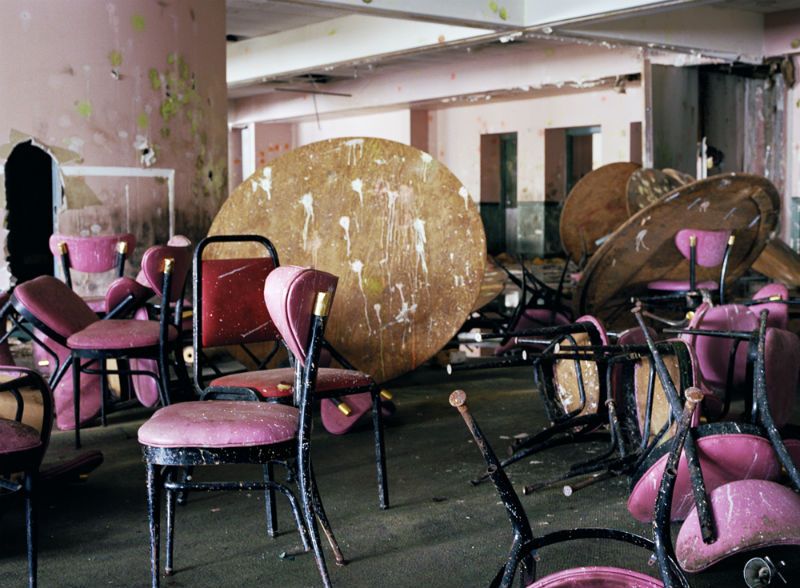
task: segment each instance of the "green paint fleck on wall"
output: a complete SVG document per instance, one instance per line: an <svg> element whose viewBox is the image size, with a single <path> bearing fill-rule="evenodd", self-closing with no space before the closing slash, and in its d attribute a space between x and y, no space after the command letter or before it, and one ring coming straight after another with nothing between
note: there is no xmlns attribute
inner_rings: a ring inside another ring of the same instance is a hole
<svg viewBox="0 0 800 588"><path fill-rule="evenodd" d="M145 27L145 20L143 16L139 14L135 14L131 16L131 25L134 31L139 32L144 31Z"/></svg>
<svg viewBox="0 0 800 588"><path fill-rule="evenodd" d="M92 111L92 105L90 101L86 100L76 101L75 106L76 110L82 117L87 118L91 117Z"/></svg>
<svg viewBox="0 0 800 588"><path fill-rule="evenodd" d="M137 118L137 124L138 128L142 130L146 130L149 126L149 116L145 113L140 113Z"/></svg>
<svg viewBox="0 0 800 588"><path fill-rule="evenodd" d="M160 133L162 137L163 138L169 138L171 134L171 129L168 127L163 127L160 129Z"/></svg>
<svg viewBox="0 0 800 588"><path fill-rule="evenodd" d="M507 20L508 16L507 10L505 7L501 7L499 11L499 16L503 21Z"/></svg>
<svg viewBox="0 0 800 588"><path fill-rule="evenodd" d="M112 50L108 55L109 64L113 67L118 67L122 65L123 61L123 57L121 52L117 50Z"/></svg>
<svg viewBox="0 0 800 588"><path fill-rule="evenodd" d="M490 0L489 4L489 8L493 13L497 13L499 8L497 2L494 0Z"/></svg>
<svg viewBox="0 0 800 588"><path fill-rule="evenodd" d="M328 36L332 36L336 35L337 31L337 29L335 28L331 29L330 29L328 33Z"/></svg>
<svg viewBox="0 0 800 588"><path fill-rule="evenodd" d="M178 57L176 53L172 53L167 56L167 63L170 65L174 65Z"/></svg>
<svg viewBox="0 0 800 588"><path fill-rule="evenodd" d="M156 68L150 68L148 73L150 81L151 88L154 90L159 90L161 87L161 82L160 78L159 73Z"/></svg>
<svg viewBox="0 0 800 588"><path fill-rule="evenodd" d="M162 118L165 122L177 114L179 106L179 101L169 95L162 103L159 110Z"/></svg>

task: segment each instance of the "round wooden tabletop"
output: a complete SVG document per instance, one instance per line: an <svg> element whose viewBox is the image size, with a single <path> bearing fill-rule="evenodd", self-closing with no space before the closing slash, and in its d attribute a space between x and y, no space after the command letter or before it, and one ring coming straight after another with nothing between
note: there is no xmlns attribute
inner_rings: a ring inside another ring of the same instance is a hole
<svg viewBox="0 0 800 588"><path fill-rule="evenodd" d="M655 203L662 197L685 183L680 181L660 170L648 168L635 170L628 179L626 191L627 195L627 207L629 216L633 216L639 211Z"/></svg>
<svg viewBox="0 0 800 588"><path fill-rule="evenodd" d="M574 298L576 315L591 314L622 324L631 322L622 319L630 305L630 297L645 293L647 282L664 279L688 279L688 263L674 246L674 236L678 230L685 228L704 230L731 229L736 238L729 261L728 278L735 279L748 269L761 252L778 219L780 207L780 197L774 185L766 179L758 176L734 173L719 175L678 188L657 202L628 219L597 251L584 270ZM704 268L697 266L697 280L718 280L720 268Z"/></svg>
<svg viewBox="0 0 800 588"><path fill-rule="evenodd" d="M314 267L340 276L325 337L360 370L370 374L381 383L416 368L442 348L451 339L474 307L482 282L486 253L484 230L475 204L461 182L442 164L420 150L393 141L371 138L339 138L307 145L287 153L256 172L233 191L213 221L209 235L258 233L270 239L277 249L281 263ZM255 255L248 245L227 249L225 256Z"/></svg>
<svg viewBox="0 0 800 588"><path fill-rule="evenodd" d="M773 280L780 282L789 287L800 287L800 255L781 239L776 237L768 241L763 251L753 264L753 269Z"/></svg>
<svg viewBox="0 0 800 588"><path fill-rule="evenodd" d="M478 297L473 307L473 311L477 311L491 302L501 294L502 294L509 280L507 274L500 268L495 263L491 258L487 257L483 276Z"/></svg>
<svg viewBox="0 0 800 588"><path fill-rule="evenodd" d="M560 219L559 229L562 246L567 254L575 263L579 263L592 255L601 246L598 242L612 233L629 217L627 205L627 182L632 173L641 166L631 162L618 162L602 166L590 172L578 181L565 200Z"/></svg>

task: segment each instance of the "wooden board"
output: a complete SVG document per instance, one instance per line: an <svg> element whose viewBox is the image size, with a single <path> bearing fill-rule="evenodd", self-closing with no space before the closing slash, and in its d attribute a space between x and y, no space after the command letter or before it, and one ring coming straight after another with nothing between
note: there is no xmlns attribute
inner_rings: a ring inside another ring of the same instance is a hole
<svg viewBox="0 0 800 588"><path fill-rule="evenodd" d="M768 241L760 256L754 262L753 269L764 275L789 287L800 287L800 256L787 244L777 237Z"/></svg>
<svg viewBox="0 0 800 588"><path fill-rule="evenodd" d="M619 319L615 326L634 323L627 315L631 297L644 293L648 282L663 279L688 279L688 263L674 246L674 234L683 227L702 230L731 229L737 238L730 257L728 276L733 280L746 271L761 252L769 235L776 226L780 208L780 198L774 186L766 178L742 174L724 174L683 186L629 219L601 246L585 268L573 300L576 315L593 314L603 319ZM720 268L697 267L697 281L718 279Z"/></svg>
<svg viewBox="0 0 800 588"><path fill-rule="evenodd" d="M304 146L284 155L259 170L234 190L212 223L209 235L254 233L266 236L275 243L281 263L315 267L339 275L339 283L325 337L358 368L384 382L419 366L447 343L473 309L482 281L486 252L484 231L478 211L466 189L448 169L426 153L400 143L374 138L339 138ZM225 254L254 255L256 250L243 246L229 248Z"/></svg>
<svg viewBox="0 0 800 588"><path fill-rule="evenodd" d="M627 207L629 216L633 216L639 211L655 203L666 194L684 184L670 176L660 170L647 168L634 171L628 179L626 191L627 197Z"/></svg>
<svg viewBox="0 0 800 588"><path fill-rule="evenodd" d="M600 167L586 174L572 189L566 199L561 213L559 230L562 246L569 257L577 263L593 254L599 247L597 240L606 237L620 226L628 217L626 188L628 179L635 170L639 168L639 164L628 162L617 162Z"/></svg>

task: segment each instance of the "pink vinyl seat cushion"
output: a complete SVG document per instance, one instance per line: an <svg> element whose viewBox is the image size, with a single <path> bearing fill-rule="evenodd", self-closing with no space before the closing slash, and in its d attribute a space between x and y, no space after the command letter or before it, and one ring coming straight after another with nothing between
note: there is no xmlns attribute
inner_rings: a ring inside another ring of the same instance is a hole
<svg viewBox="0 0 800 588"><path fill-rule="evenodd" d="M630 570L615 567L597 566L589 566L565 570L549 575L528 585L527 588L663 588L663 582L650 576Z"/></svg>
<svg viewBox="0 0 800 588"><path fill-rule="evenodd" d="M682 292L691 290L689 280L657 280L648 283L647 288L651 290L674 292ZM696 289L711 290L716 290L720 287L718 283L710 280L698 282L695 284Z"/></svg>
<svg viewBox="0 0 800 588"><path fill-rule="evenodd" d="M41 446L41 440L40 433L32 427L23 423L8 419L0 419L0 456L8 454L31 450Z"/></svg>
<svg viewBox="0 0 800 588"><path fill-rule="evenodd" d="M352 394L339 397L341 401L345 402L352 412L348 415L343 414L331 399L322 399L320 407L320 415L324 427L330 434L341 435L350 431L365 414L371 412L372 406L372 394L366 393ZM381 411L384 418L394 415L395 409L394 403L383 400L381 404Z"/></svg>
<svg viewBox="0 0 800 588"><path fill-rule="evenodd" d="M226 375L215 379L210 382L209 387L232 387L247 388L255 391L265 398L271 398L290 397L293 392L294 370L290 368L279 368L275 369L252 371ZM369 375L357 371L333 368L319 368L317 376L316 391L320 393L342 389L366 387L372 385L373 381Z"/></svg>
<svg viewBox="0 0 800 588"><path fill-rule="evenodd" d="M697 440L699 458L707 491L711 492L716 488L733 481L744 479L777 480L782 470L769 441L757 435L735 433L712 435L701 437ZM644 474L638 481L629 495L627 506L633 517L642 522L647 522L652 520L661 480L669 455L664 453ZM694 505L691 482L685 454L682 454L678 468L678 475L676 479L672 507L672 520L684 520Z"/></svg>
<svg viewBox="0 0 800 588"><path fill-rule="evenodd" d="M710 493L710 501L718 538L713 544L705 544L702 539L696 508L692 510L678 533L675 550L677 560L682 568L691 573L700 572L731 555L771 545L800 545L800 496L790 489L775 482L760 480L741 480L724 485Z"/></svg>
<svg viewBox="0 0 800 588"><path fill-rule="evenodd" d="M32 315L38 318L56 333L65 338L85 328L98 320L96 313L92 311L80 297L61 281L51 276L41 276L17 286L14 290L13 295Z"/></svg>
<svg viewBox="0 0 800 588"><path fill-rule="evenodd" d="M294 439L298 430L299 412L295 407L281 404L243 401L193 401L170 405L160 409L138 429L138 439L141 444L156 447L174 448L179 447L219 448L230 447L247 447L278 444Z"/></svg>
<svg viewBox="0 0 800 588"><path fill-rule="evenodd" d="M160 324L156 321L131 320L107 320L94 322L82 330L70 336L67 340L68 345L71 349L82 350L120 350L144 348L159 345ZM178 335L177 330L170 324L168 330L168 341L174 341Z"/></svg>

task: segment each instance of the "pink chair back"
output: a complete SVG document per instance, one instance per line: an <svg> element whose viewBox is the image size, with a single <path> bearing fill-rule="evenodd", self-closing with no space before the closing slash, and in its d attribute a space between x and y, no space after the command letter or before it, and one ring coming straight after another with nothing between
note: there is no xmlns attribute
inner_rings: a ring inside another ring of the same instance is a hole
<svg viewBox="0 0 800 588"><path fill-rule="evenodd" d="M767 302L759 304L753 305L748 308L755 316L759 316L762 310L767 310L769 313L767 320L767 326L786 330L788 327L789 311L788 305L780 302ZM788 288L784 284L776 283L772 283L763 287L753 296L753 300L760 300L764 299L777 298L781 300L787 300L789 296Z"/></svg>
<svg viewBox="0 0 800 588"><path fill-rule="evenodd" d="M96 313L90 309L84 300L61 281L51 276L41 276L17 286L13 292L13 297L17 302L16 306L20 305L29 313L42 322L45 328L64 340L73 334L85 328L90 324L99 320Z"/></svg>
<svg viewBox="0 0 800 588"><path fill-rule="evenodd" d="M795 404L800 366L800 338L795 334L789 331L769 327L766 334L765 354L766 389L769 408L776 426L780 428L788 422Z"/></svg>
<svg viewBox="0 0 800 588"><path fill-rule="evenodd" d="M309 342L312 313L318 292L328 292L333 298L339 278L328 273L317 270L295 266L283 266L274 270L267 276L264 286L264 296L269 314L288 348L303 366L306 361L306 353Z"/></svg>
<svg viewBox="0 0 800 588"><path fill-rule="evenodd" d="M723 230L713 231L690 229L682 229L675 234L675 244L677 248L686 259L690 259L690 240L691 236L695 236L697 240L696 247L696 260L697 264L703 267L715 267L722 263L728 240L731 234L731 230Z"/></svg>
<svg viewBox="0 0 800 588"><path fill-rule="evenodd" d="M192 251L190 246L157 245L148 248L142 258L141 266L143 274L147 284L158 296L162 296L163 271L165 259L170 258L174 259L174 263L169 301L176 302L183 292L186 278L190 268Z"/></svg>
<svg viewBox="0 0 800 588"><path fill-rule="evenodd" d="M663 582L640 572L620 568L604 566L585 566L583 567L570 569L557 572L549 575L528 585L527 588L655 588L663 588Z"/></svg>
<svg viewBox="0 0 800 588"><path fill-rule="evenodd" d="M56 259L60 257L60 244L65 243L68 250L70 267L80 272L97 273L108 271L116 267L117 246L119 242L126 242L128 254L132 253L136 244L135 236L129 233L95 236L77 236L54 234L49 238L49 248Z"/></svg>
<svg viewBox="0 0 800 588"><path fill-rule="evenodd" d="M683 335L682 339L694 347L700 372L706 384L716 392L724 391L726 386L729 361L731 349L734 344L733 340L726 338L697 335ZM758 317L746 306L734 304L713 307L702 306L696 312L689 324L689 329L721 330L726 331L754 331L758 326ZM735 388L746 384L746 371L748 347L747 342L740 342L735 357L735 366L732 384Z"/></svg>

